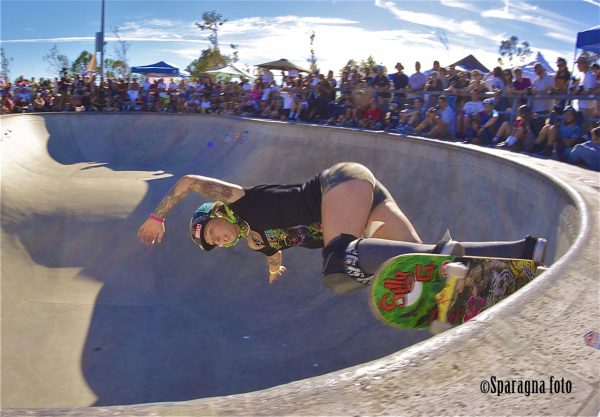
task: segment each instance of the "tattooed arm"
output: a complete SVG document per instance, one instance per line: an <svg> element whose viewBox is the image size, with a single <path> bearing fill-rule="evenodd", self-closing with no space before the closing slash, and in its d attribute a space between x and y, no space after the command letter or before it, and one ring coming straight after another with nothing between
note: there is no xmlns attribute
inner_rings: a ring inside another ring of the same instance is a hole
<svg viewBox="0 0 600 417"><path fill-rule="evenodd" d="M269 284L271 284L279 278L287 269L281 265L282 259L282 253L283 252L279 251L271 256L267 257L268 266L269 270Z"/></svg>
<svg viewBox="0 0 600 417"><path fill-rule="evenodd" d="M209 199L226 203L232 203L244 196L245 192L241 186L208 177L193 175L186 175L180 179L158 205L152 215L164 219L171 210L180 202L192 192L197 193ZM160 243L165 232L164 223L150 218L143 223L138 232L138 237L143 244L151 244Z"/></svg>

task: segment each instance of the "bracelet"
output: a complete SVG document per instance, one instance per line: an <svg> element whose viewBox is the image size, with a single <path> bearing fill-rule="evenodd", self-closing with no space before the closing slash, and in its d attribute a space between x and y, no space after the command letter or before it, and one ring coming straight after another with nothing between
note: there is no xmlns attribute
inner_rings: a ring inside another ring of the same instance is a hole
<svg viewBox="0 0 600 417"><path fill-rule="evenodd" d="M152 212L149 216L150 219L157 221L161 223L163 223L165 222L165 218L164 218L154 215Z"/></svg>
<svg viewBox="0 0 600 417"><path fill-rule="evenodd" d="M275 274L279 273L280 270L278 270L275 272L274 272L269 269L270 274Z"/></svg>

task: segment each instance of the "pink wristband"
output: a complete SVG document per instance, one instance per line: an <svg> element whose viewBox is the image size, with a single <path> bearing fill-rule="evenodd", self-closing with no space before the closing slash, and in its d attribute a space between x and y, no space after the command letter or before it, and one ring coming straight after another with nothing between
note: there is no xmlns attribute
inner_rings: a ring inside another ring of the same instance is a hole
<svg viewBox="0 0 600 417"><path fill-rule="evenodd" d="M149 216L150 219L157 221L161 223L163 223L165 222L165 218L162 218L157 216L152 213Z"/></svg>

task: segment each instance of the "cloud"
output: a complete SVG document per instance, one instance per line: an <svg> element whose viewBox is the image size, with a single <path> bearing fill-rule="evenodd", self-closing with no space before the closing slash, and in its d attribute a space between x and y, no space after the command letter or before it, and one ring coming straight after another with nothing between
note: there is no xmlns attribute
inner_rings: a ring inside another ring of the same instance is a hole
<svg viewBox="0 0 600 417"><path fill-rule="evenodd" d="M563 33L550 32L546 32L545 35L551 38L565 42L568 42L574 44L576 40L576 35L574 32L572 35L568 35Z"/></svg>
<svg viewBox="0 0 600 417"><path fill-rule="evenodd" d="M95 37L71 37L49 38L16 39L4 40L1 42L7 44L30 43L62 43L85 42L95 41ZM137 37L121 36L120 39L129 42L184 42L191 43L208 44L208 41L200 39L189 39L167 38ZM110 42L119 40L118 38L107 36L104 41Z"/></svg>
<svg viewBox="0 0 600 417"><path fill-rule="evenodd" d="M400 9L393 1L375 0L375 6L383 8L392 13L397 19L411 23L420 22L427 22L425 23L416 23L423 27L438 28L446 30L451 30L452 34L460 37L477 36L488 40L497 41L499 34L493 32L482 26L478 22L471 20L457 21L453 19L449 19L445 16L427 13L416 12ZM456 2L452 1L450 2L456 4Z"/></svg>
<svg viewBox="0 0 600 417"><path fill-rule="evenodd" d="M509 0L503 0L504 7L500 9L495 8L482 11L481 17L512 20L522 23L528 23L554 31L561 30L568 34L570 28L578 28L581 23L563 15L539 8L538 6L530 4L525 1L520 1L512 4Z"/></svg>
<svg viewBox="0 0 600 417"><path fill-rule="evenodd" d="M600 7L600 2L596 0L582 0L583 2L591 4L595 6Z"/></svg>
<svg viewBox="0 0 600 417"><path fill-rule="evenodd" d="M472 11L474 10L474 3L468 3L463 1L457 0L440 0L440 2L443 6L457 8Z"/></svg>

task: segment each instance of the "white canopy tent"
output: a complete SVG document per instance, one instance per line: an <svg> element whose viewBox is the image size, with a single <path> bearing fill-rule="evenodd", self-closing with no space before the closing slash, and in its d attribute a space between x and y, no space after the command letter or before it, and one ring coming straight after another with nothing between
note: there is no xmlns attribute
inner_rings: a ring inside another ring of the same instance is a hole
<svg viewBox="0 0 600 417"><path fill-rule="evenodd" d="M252 75L232 65L204 72L204 74L208 74L216 76L218 78L228 78L237 79L244 78L250 80L254 78Z"/></svg>

